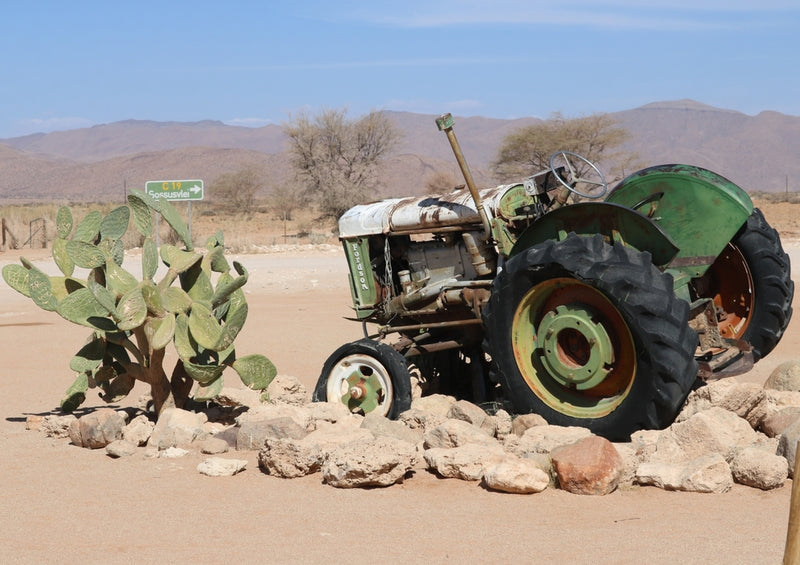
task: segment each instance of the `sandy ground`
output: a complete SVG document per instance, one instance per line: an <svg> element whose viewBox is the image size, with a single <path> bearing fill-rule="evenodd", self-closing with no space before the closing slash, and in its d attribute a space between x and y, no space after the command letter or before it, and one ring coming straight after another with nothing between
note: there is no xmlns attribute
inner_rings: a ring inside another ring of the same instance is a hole
<svg viewBox="0 0 800 565"><path fill-rule="evenodd" d="M388 489L340 490L322 484L319 474L289 481L271 477L259 471L255 452L230 453L228 457L248 459L248 470L233 477L211 478L197 473L196 466L205 456L196 453L180 459L146 459L142 454L114 461L101 450L91 451L24 429L28 414L53 414L63 393L73 379L67 364L88 334L38 307L0 282L0 345L3 363L0 372L0 475L4 491L0 499L0 563L399 563L691 563L779 563L783 556L792 482L770 493L739 486L722 496L667 492L651 487L636 487L599 497L573 495L553 489L531 496L496 494L469 482L439 479L424 472ZM296 376L310 389L326 357L339 345L361 337L361 325L345 320L350 300L343 255L334 247L330 250L241 256L252 275L247 287L250 315L236 348L241 353L261 352L272 358L281 373ZM779 347L740 380L761 383L780 362L799 357L800 319L796 316ZM784 241L796 266L800 265L800 244ZM92 390L84 407L105 406ZM52 264L45 252L32 252L42 267ZM18 261L9 251L0 255L0 264ZM231 371L226 382L237 386L237 376ZM129 403L146 390L136 386Z"/></svg>

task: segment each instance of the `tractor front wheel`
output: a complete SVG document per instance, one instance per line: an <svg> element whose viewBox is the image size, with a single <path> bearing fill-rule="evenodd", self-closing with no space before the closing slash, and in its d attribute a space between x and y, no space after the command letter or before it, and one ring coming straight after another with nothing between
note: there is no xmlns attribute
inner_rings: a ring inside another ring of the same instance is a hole
<svg viewBox="0 0 800 565"><path fill-rule="evenodd" d="M324 365L313 394L313 401L321 402L330 401L341 401L353 413L365 414L374 411L393 419L410 408L411 400L410 374L404 357L388 345L367 339L364 339L341 346L329 357Z"/></svg>
<svg viewBox="0 0 800 565"><path fill-rule="evenodd" d="M511 258L494 282L491 298L484 312L487 350L506 399L517 413L537 412L553 425L582 426L610 439L626 439L638 429L660 429L672 423L696 380L697 366L694 356L698 335L688 327L689 304L674 295L672 277L659 271L652 263L650 255L620 244L608 245L601 236L585 237L571 234L561 241L544 241Z"/></svg>

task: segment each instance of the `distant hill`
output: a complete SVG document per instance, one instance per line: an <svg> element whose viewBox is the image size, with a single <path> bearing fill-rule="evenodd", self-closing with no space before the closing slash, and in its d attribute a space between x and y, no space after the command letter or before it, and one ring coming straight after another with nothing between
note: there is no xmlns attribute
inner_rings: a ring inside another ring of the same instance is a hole
<svg viewBox="0 0 800 565"><path fill-rule="evenodd" d="M267 180L265 192L291 178L284 136L279 125L251 128L229 126L215 120L189 123L128 120L86 128L0 140L0 201L25 200L122 200L128 188L142 188L147 180L199 178L206 180L206 194L213 198L213 182L220 174L248 167L261 171ZM682 162L710 168L749 190L777 191L790 190L800 190L800 118L769 111L752 117L735 111L715 108L690 100L654 103L610 115L632 134L627 149L638 152L641 161L647 165ZM381 196L422 194L426 181L435 171L447 172L456 180L461 179L446 136L435 129L435 116L402 112L386 112L404 135L396 151L383 167ZM488 169L504 137L517 128L540 121L535 118L508 120L456 116L456 132L478 185L494 184Z"/></svg>

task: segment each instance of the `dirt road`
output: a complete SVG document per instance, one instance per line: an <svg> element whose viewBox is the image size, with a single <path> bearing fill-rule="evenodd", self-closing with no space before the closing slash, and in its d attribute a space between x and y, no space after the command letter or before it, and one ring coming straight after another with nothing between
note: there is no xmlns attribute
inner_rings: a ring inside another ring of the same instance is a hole
<svg viewBox="0 0 800 565"><path fill-rule="evenodd" d="M651 564L780 563L785 541L791 483L770 493L739 486L722 496L667 492L651 487L621 490L604 497L579 496L552 489L530 496L490 493L474 483L440 479L420 472L404 483L387 489L340 490L322 484L319 474L296 480L278 480L259 471L255 452L228 453L227 457L248 459L248 470L231 478L208 478L194 470L204 456L195 453L181 459L147 459L142 455L112 461L102 450L88 451L25 429L26 415L52 413L72 378L67 363L88 335L0 284L0 344L3 362L0 371L0 474L5 492L0 499L0 563L386 563L647 563ZM311 388L327 355L341 344L361 337L361 325L346 320L350 298L342 252L331 250L241 256L252 277L246 288L251 314L236 347L242 353L262 352L272 358L281 373L296 376ZM796 316L778 349L741 380L761 383L780 362L800 357L800 319ZM795 266L800 265L800 245L788 245ZM104 405L91 390L85 409ZM0 265L17 259L0 253ZM227 383L238 385L231 371Z"/></svg>

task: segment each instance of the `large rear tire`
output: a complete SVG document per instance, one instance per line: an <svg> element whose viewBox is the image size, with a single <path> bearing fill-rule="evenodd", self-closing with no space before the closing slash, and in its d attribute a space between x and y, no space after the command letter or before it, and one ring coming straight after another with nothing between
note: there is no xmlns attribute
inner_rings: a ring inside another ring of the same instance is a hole
<svg viewBox="0 0 800 565"><path fill-rule="evenodd" d="M760 210L756 208L745 223L702 278L694 282L698 297L713 298L716 308L725 315L719 322L720 333L725 338L745 340L753 346L753 358L757 361L770 353L779 342L791 319L794 284L791 278L790 258L783 250L778 232L768 224Z"/></svg>
<svg viewBox="0 0 800 565"><path fill-rule="evenodd" d="M491 297L483 315L487 333L485 345L504 393L517 413L537 412L553 425L582 426L610 439L626 439L636 430L664 428L674 421L697 377L697 364L694 358L698 335L688 327L689 304L674 295L672 276L659 271L651 262L650 254L620 245L608 245L600 235L585 238L572 233L561 241L545 241L511 258L494 281Z"/></svg>
<svg viewBox="0 0 800 565"><path fill-rule="evenodd" d="M412 397L409 371L405 358L390 346L367 338L340 346L326 361L312 395L313 402L340 401L353 413L365 414L374 411L393 419L410 408Z"/></svg>

